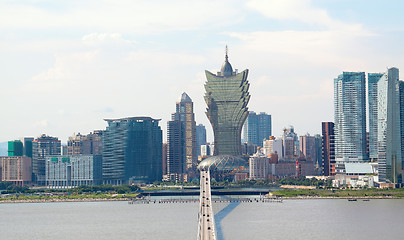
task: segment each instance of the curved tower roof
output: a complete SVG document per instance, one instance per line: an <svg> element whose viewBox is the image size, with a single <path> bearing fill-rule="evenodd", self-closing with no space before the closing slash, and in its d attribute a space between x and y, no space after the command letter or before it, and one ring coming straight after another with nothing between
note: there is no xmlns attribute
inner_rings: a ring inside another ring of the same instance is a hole
<svg viewBox="0 0 404 240"><path fill-rule="evenodd" d="M184 92L184 94L183 92L181 96L178 100L178 102L192 102L191 98Z"/></svg>
<svg viewBox="0 0 404 240"><path fill-rule="evenodd" d="M231 65L228 60L228 49L226 45L226 47L225 61L222 65L220 75L223 76L229 76L233 75L233 70Z"/></svg>

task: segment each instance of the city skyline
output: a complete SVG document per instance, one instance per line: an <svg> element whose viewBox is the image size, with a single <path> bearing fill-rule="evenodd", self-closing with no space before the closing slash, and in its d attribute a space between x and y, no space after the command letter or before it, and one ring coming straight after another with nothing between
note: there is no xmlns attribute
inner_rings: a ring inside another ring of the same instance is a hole
<svg viewBox="0 0 404 240"><path fill-rule="evenodd" d="M221 63L224 45L228 45L233 65L250 69L251 95L249 110L259 112L267 112L273 116L273 135L280 136L284 126L293 125L299 135L321 133L321 121L333 121L333 95L332 78L344 71L385 72L386 67L401 68L403 51L400 45L404 37L400 7L404 4L399 1L378 2L374 1L292 1L253 1L209 1L204 3L179 1L148 3L137 3L123 2L113 5L107 2L97 3L97 8L92 7L91 1L81 2L80 6L70 2L25 1L17 3L5 2L0 4L1 32L0 61L4 67L0 77L4 93L0 98L2 102L0 110L5 117L0 120L1 126L7 126L0 135L0 142L17 139L26 136L38 137L43 133L52 136L57 136L64 144L73 133L87 134L97 129L106 129L105 118L120 118L136 116L149 116L160 119L165 134L165 124L171 115L171 105L182 92L187 92L194 101L196 123L207 126L208 141L213 141L213 134L208 120L204 114L205 104L203 98L204 68L216 73ZM148 101L150 95L159 96L159 101Z"/></svg>

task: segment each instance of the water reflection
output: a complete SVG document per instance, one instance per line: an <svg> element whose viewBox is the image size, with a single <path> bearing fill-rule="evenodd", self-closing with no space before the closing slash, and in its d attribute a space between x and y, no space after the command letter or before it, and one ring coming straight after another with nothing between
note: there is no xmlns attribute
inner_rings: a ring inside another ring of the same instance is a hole
<svg viewBox="0 0 404 240"><path fill-rule="evenodd" d="M230 202L227 206L217 213L215 215L216 230L217 234L217 239L220 240L224 240L222 228L221 223L224 218L240 204L240 202L238 201L232 201L234 202ZM226 198L230 199L232 198L224 196L221 198Z"/></svg>

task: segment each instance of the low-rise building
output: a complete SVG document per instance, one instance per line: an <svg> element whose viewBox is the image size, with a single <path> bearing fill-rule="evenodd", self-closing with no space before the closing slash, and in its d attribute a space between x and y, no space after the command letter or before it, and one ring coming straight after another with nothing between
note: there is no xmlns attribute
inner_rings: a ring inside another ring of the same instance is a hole
<svg viewBox="0 0 404 240"><path fill-rule="evenodd" d="M102 183L102 157L99 155L69 155L65 156L51 156L46 158L46 180L47 186L52 187L68 187L84 185L98 185Z"/></svg>
<svg viewBox="0 0 404 240"><path fill-rule="evenodd" d="M268 175L269 162L269 158L268 158L263 155L256 154L249 158L249 178L252 180L266 180Z"/></svg>

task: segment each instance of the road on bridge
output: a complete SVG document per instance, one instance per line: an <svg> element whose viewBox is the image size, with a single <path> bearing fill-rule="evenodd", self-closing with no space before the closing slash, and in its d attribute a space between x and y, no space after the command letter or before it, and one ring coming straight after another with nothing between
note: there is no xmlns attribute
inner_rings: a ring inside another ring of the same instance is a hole
<svg viewBox="0 0 404 240"><path fill-rule="evenodd" d="M200 175L200 203L198 216L199 220L198 229L198 240L216 240L215 223L214 218L214 214L212 208L211 195L210 174L209 170L201 170Z"/></svg>

